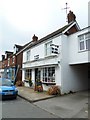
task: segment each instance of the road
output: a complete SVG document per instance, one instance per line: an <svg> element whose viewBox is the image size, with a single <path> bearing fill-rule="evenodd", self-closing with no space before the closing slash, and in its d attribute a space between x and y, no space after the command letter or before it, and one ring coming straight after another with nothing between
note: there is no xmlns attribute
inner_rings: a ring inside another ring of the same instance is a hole
<svg viewBox="0 0 90 120"><path fill-rule="evenodd" d="M6 100L2 102L2 117L5 118L58 118L58 117L42 109L31 103L27 102L28 101L21 99L23 98L18 97L17 100Z"/></svg>

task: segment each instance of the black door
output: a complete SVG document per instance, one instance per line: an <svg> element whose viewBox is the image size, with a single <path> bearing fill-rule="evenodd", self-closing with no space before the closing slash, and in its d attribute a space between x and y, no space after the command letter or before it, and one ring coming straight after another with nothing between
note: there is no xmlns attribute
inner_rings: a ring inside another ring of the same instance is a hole
<svg viewBox="0 0 90 120"><path fill-rule="evenodd" d="M41 74L41 72L37 67L35 70L35 83L36 81L37 80L41 80L41 76L40 78Z"/></svg>

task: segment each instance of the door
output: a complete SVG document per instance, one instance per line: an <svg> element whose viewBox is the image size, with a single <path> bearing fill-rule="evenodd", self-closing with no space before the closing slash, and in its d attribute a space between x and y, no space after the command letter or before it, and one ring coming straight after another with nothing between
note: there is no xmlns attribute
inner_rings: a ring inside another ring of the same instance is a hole
<svg viewBox="0 0 90 120"><path fill-rule="evenodd" d="M35 70L35 83L37 80L41 80L41 70L37 68Z"/></svg>

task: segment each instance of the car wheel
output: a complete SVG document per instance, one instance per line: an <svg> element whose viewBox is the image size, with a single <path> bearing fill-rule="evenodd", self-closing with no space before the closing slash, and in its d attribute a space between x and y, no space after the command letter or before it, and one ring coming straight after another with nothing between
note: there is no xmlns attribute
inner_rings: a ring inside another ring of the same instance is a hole
<svg viewBox="0 0 90 120"><path fill-rule="evenodd" d="M13 98L16 99L17 99L17 95Z"/></svg>

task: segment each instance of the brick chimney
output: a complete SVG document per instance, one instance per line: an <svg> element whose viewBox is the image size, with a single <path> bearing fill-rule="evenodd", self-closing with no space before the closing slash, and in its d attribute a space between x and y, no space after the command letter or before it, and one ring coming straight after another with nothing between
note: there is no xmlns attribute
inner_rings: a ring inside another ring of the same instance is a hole
<svg viewBox="0 0 90 120"><path fill-rule="evenodd" d="M68 24L69 23L73 21L76 21L76 17L74 13L71 11L70 10L67 16L68 20Z"/></svg>
<svg viewBox="0 0 90 120"><path fill-rule="evenodd" d="M35 42L39 39L37 38L39 37L35 36L35 33L33 37L32 36L32 41Z"/></svg>
<svg viewBox="0 0 90 120"><path fill-rule="evenodd" d="M5 60L5 55L2 55L2 61Z"/></svg>

